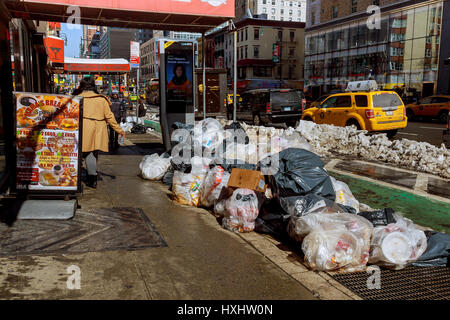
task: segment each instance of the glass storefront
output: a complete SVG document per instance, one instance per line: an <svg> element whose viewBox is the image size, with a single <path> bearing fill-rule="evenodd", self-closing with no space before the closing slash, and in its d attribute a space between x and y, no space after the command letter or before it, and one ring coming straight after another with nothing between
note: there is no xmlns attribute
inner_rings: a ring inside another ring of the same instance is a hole
<svg viewBox="0 0 450 320"><path fill-rule="evenodd" d="M379 29L369 29L366 24L366 20L356 22L343 26L330 28L306 35L305 52L305 86L309 87L320 86L322 93L336 89L343 90L349 81L375 79L381 88L388 89L396 89L407 98L418 97L433 94L437 85L438 64L440 48L441 28L443 7L442 2L438 2L398 12L383 14Z"/></svg>

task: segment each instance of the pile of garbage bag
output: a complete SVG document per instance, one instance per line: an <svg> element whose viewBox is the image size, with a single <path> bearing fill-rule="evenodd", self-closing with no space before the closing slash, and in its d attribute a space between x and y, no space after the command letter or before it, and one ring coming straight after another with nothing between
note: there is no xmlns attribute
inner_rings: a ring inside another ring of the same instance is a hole
<svg viewBox="0 0 450 320"><path fill-rule="evenodd" d="M435 246L425 261L420 260L427 248L427 238L424 232L416 228L412 222L391 209L373 210L356 199L347 184L330 176L315 150L300 133L291 128L287 130L261 127L251 127L235 123L225 126L215 119L206 119L192 126L177 123L174 129L182 129L174 139L172 150L160 156L154 155L144 157L140 165L143 178L151 180L161 180L172 187L173 201L180 204L207 208L220 217L224 228L234 232L255 232L265 233L294 242L303 252L305 261L312 270L351 272L364 270L367 264L376 264L387 268L400 269L412 263L434 265L448 261L449 243L448 237L446 249ZM242 171L249 170L264 178L263 185L240 187L231 182L236 168ZM440 236L435 235L428 238L429 244ZM200 150L202 155L195 154Z"/></svg>

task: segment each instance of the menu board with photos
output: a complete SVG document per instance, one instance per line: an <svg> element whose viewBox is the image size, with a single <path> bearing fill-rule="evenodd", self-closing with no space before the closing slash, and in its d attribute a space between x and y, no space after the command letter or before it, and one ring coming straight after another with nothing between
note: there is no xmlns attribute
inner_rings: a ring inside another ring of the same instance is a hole
<svg viewBox="0 0 450 320"><path fill-rule="evenodd" d="M17 149L16 188L20 190L78 192L80 185L80 143L81 139L80 118L82 107L82 97L73 97L64 95L16 92L16 143Z"/></svg>

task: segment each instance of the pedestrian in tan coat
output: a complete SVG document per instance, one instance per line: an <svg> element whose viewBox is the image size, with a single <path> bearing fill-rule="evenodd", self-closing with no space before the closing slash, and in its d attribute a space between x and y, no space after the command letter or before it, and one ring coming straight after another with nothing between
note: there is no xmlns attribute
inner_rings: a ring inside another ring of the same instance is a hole
<svg viewBox="0 0 450 320"><path fill-rule="evenodd" d="M85 159L88 172L88 186L96 188L97 182L97 160L99 151L108 152L109 138L107 123L119 134L125 137L125 133L115 119L114 115L110 109L111 103L107 97L99 94L96 91L95 83L93 78L85 78L81 81L80 86L77 90L78 95L84 97L83 109L82 152Z"/></svg>

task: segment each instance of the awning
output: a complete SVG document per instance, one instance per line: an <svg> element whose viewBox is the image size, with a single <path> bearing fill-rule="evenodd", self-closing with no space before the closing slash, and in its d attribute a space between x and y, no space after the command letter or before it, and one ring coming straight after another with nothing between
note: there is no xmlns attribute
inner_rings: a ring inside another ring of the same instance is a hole
<svg viewBox="0 0 450 320"><path fill-rule="evenodd" d="M164 30L195 32L204 32L217 26L235 16L235 0L229 0L113 0L19 0L6 0L6 4L13 17L32 20L52 21L65 23L69 21L86 25L96 25L127 28ZM73 16L75 12L68 6L78 7L80 10L79 21Z"/></svg>
<svg viewBox="0 0 450 320"><path fill-rule="evenodd" d="M130 66L129 62L125 59L86 59L65 57L64 66L64 71L67 73L102 74L121 74L130 72Z"/></svg>

